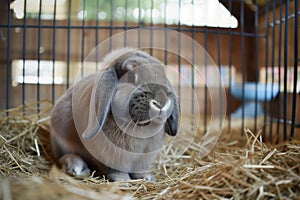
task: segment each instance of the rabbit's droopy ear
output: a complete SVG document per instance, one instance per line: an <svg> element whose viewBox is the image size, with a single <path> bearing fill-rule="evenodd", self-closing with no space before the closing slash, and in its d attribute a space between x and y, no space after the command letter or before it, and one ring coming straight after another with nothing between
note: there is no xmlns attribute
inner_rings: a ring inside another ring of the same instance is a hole
<svg viewBox="0 0 300 200"><path fill-rule="evenodd" d="M91 139L95 137L100 131L102 129L108 114L110 110L111 103L114 95L116 86L118 82L118 78L116 72L114 68L107 68L104 72L103 71L95 81L93 90L92 91L89 110L89 118L87 127L82 136L83 136L84 139Z"/></svg>
<svg viewBox="0 0 300 200"><path fill-rule="evenodd" d="M172 98L174 105L173 110L171 114L167 120L165 124L165 131L168 135L173 136L175 136L176 135L178 131L179 115L179 104L177 100L175 93Z"/></svg>

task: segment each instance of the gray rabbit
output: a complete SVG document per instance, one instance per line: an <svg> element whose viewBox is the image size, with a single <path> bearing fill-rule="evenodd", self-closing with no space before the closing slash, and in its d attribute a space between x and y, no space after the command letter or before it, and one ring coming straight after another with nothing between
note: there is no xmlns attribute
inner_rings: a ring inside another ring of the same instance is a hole
<svg viewBox="0 0 300 200"><path fill-rule="evenodd" d="M89 75L83 78L65 92L57 101L53 109L51 117L51 136L53 153L57 162L66 172L75 176L85 176L90 173L90 169L95 170L112 181L138 179L142 178L151 181L156 180L150 171L150 169L163 145L165 133L173 137L178 133L179 102L171 85L166 76L163 64L155 58L142 51L128 48L124 48L112 52L106 56L103 62L104 67L102 71Z"/></svg>

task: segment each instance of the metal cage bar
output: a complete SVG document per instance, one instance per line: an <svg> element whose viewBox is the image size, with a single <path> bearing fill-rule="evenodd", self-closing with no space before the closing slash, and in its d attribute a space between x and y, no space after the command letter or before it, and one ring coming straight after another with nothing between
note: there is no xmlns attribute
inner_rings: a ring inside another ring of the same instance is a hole
<svg viewBox="0 0 300 200"><path fill-rule="evenodd" d="M283 109L284 121L284 133L283 131L284 136L284 140L287 140L287 105L288 101L287 96L287 89L288 73L287 75L288 67L288 32L289 32L288 28L288 24L289 23L285 22L284 29L284 99L283 103L284 111ZM285 13L286 19L288 18L289 14L289 0L286 1Z"/></svg>
<svg viewBox="0 0 300 200"><path fill-rule="evenodd" d="M10 107L10 92L11 74L11 61L10 63L11 58L10 54L11 50L11 38L10 40L11 32L11 14L12 13L8 12L7 19L7 52L6 50L7 55L6 70L7 70L6 75L6 109L9 109ZM8 9L9 11L10 7L10 0L8 2L7 10Z"/></svg>
<svg viewBox="0 0 300 200"><path fill-rule="evenodd" d="M299 7L298 1L296 0L294 2L295 11L294 16L295 16L294 21L294 72L293 77L294 75L293 90L292 109L292 120L290 136L291 139L295 137L296 118L297 100L297 89L298 71L298 62L299 64L298 55L298 32L298 25L299 27L298 18L299 12L297 8ZM297 125L300 126L300 124Z"/></svg>
<svg viewBox="0 0 300 200"><path fill-rule="evenodd" d="M215 51L214 60L220 72L224 64L228 66L229 83L226 89L228 94L232 91L234 79L235 51L239 45L241 58L240 63L242 89L242 104L246 102L245 96L247 92L245 85L249 74L248 63L248 49L254 47L252 52L254 74L256 85L256 92L259 88L258 83L262 67L265 71L264 77L266 86L269 81L273 86L278 79L278 84L283 86L275 101L270 102L265 98L263 102L264 107L263 126L264 138L268 138L272 141L279 142L279 137L283 135L283 140L295 138L297 130L300 126L297 116L297 110L299 95L297 90L299 65L298 44L299 13L297 0L290 0L266 1L265 5L260 6L257 0L254 3L256 9L251 17L247 16L247 2L243 1L225 0L221 2L226 6L230 13L235 13L239 21L238 29L217 27L211 28L207 26L199 27L193 24L189 26L182 23L180 17L174 25L167 24L167 8L171 1L165 0L164 6L160 9L164 10L163 23L157 26L172 30L178 31L177 41L178 47L176 61L179 73L183 73L184 61L180 55L182 51L182 42L181 33L185 33L195 40L203 38L202 44L207 52ZM20 57L22 64L22 72L23 80L20 84L20 102L26 105L30 90L25 81L27 66L26 61L32 56L26 49L31 45L27 38L32 31L37 31L37 37L33 47L37 49L34 56L37 62L37 82L35 86L36 100L41 100L44 86L40 83L41 69L41 62L44 58L41 52L42 45L47 36L45 32L51 32L51 42L52 48L48 58L52 63L52 75L50 87L50 97L53 102L58 96L58 88L55 79L59 54L58 46L59 31L66 31L65 59L66 65L65 71L66 75L66 83L62 85L66 89L70 87L73 67L72 63L74 59L71 55L73 46L74 33L79 33L79 59L83 65L87 49L88 43L92 40L96 47L96 67L98 71L98 55L101 50L96 45L103 39L101 34L107 31L109 37L120 31L125 31L136 28L156 26L153 13L156 1L152 0L149 3L151 12L148 24L142 18L142 0L135 1L138 11L138 17L135 22L131 22L127 8L132 2L124 0L125 14L124 23L119 23L114 13L116 9L117 1L110 1L108 7L110 11L110 18L104 23L100 19L95 11L95 20L91 23L85 19L84 12L81 20L74 20L72 11L77 4L73 1L68 1L64 23L58 22L58 0L54 0L53 15L47 24L42 19L44 1L38 1L39 6L35 23L30 23L30 13L28 13L28 1L24 0L23 18L16 21L10 7L11 0L7 4L7 21L0 23L0 28L7 34L6 43L6 51L5 70L6 74L5 87L5 102L1 108L8 109L12 107L12 61L14 53L12 36L16 28L22 30L22 46ZM209 93L208 88L205 84L200 92L203 97L204 111L203 127L206 132L209 125ZM235 101L234 97L227 95L227 106L228 131L233 130L233 120L230 114L234 111ZM192 42L191 47L192 60L191 67L191 88L196 89L194 61L197 53ZM260 119L257 112L259 103L257 91L255 97L254 132L258 131ZM241 133L246 126L245 108L242 107L241 124ZM204 75L206 79L209 75L209 62L205 56L204 67ZM193 115L195 111L194 105L195 96L191 94L191 104L190 110ZM168 35L165 31L164 38L164 45L166 49L171 45L168 40ZM169 65L168 52L165 51L162 59L165 65ZM179 0L177 14L181 17L183 1ZM96 0L94 9L98 10L102 7L101 0ZM150 28L150 42L152 46L156 38ZM293 66L290 67L289 55L294 54ZM87 1L80 1L83 10L87 9ZM293 76L292 90L288 84L289 76ZM178 91L181 96L181 80L178 76ZM224 38L228 38L228 47L223 48ZM136 41L139 45L143 36L139 33ZM89 30L93 32L93 39L87 38ZM289 39L294 41L293 51L289 45ZM124 38L124 47L128 44L126 32ZM214 46L210 44L212 38L216 38ZM250 21L247 17L251 18L252 28L247 27ZM86 69L84 65L81 70L82 76ZM291 14L290 5L295 8ZM294 29L288 29L292 22ZM110 49L114 48L110 39ZM196 1L190 1L194 7ZM150 49L150 54L154 54L154 50ZM263 41L263 51L261 47L261 41ZM265 15L264 21L259 20ZM224 59L226 54L227 51L229 56ZM293 69L293 75L288 71ZM267 73L270 68L271 74ZM289 36L293 32L293 37Z"/></svg>

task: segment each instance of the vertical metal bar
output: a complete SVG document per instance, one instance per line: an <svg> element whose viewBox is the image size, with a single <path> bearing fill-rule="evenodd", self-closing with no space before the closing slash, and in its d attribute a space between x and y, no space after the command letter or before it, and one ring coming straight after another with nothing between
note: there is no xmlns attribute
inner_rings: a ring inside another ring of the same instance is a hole
<svg viewBox="0 0 300 200"><path fill-rule="evenodd" d="M153 34L153 30L151 27L150 32L150 47L151 45L150 51L150 55L153 55L153 47L152 49L153 45L153 38L154 38ZM153 27L153 11L154 5L153 0L151 0L151 9L150 22L150 26Z"/></svg>
<svg viewBox="0 0 300 200"><path fill-rule="evenodd" d="M8 0L7 10L8 14L7 29L7 60L6 67L7 71L6 88L6 109L9 109L10 107L10 93L11 75L11 63L10 61L11 57L10 53L11 45L10 41L11 39L11 23L10 6L10 0ZM7 111L7 115L9 114Z"/></svg>
<svg viewBox="0 0 300 200"><path fill-rule="evenodd" d="M192 86L191 97L192 102L191 103L191 109L192 117L194 117L195 111L194 102L195 104L195 95L194 97L195 89L195 66L194 68L195 60L195 51L194 47L195 31L195 27L193 22L191 29L192 42L191 47L192 55L191 72L191 82ZM194 17L194 9L195 11L194 4L194 0L192 0L192 5L193 10L192 12ZM194 127L194 124L192 124L192 127ZM193 120L192 121L193 123Z"/></svg>
<svg viewBox="0 0 300 200"><path fill-rule="evenodd" d="M151 0L151 8L150 21L150 25L152 28L153 24L153 12L154 6L154 2L153 1L155 0Z"/></svg>
<svg viewBox="0 0 300 200"><path fill-rule="evenodd" d="M168 29L167 20L167 6L168 0L165 0L164 3L164 9L163 7L164 11L164 62L163 62L166 67L168 64L168 32L167 27ZM181 99L179 98L178 97L178 101L181 102Z"/></svg>
<svg viewBox="0 0 300 200"><path fill-rule="evenodd" d="M242 52L242 105L243 105L245 105L245 88L246 74L245 57L245 40L244 25L245 27L244 20L244 1L241 1L241 15L240 19L241 23L241 36L242 50L241 54ZM241 131L243 134L244 129L245 117L245 107L243 106L242 109L242 124Z"/></svg>
<svg viewBox="0 0 300 200"><path fill-rule="evenodd" d="M57 0L54 0L54 8L53 25L53 29L52 46L52 68L53 66L52 73L52 100L54 103L55 99L55 67L56 55L56 51L55 53L56 49L56 16Z"/></svg>
<svg viewBox="0 0 300 200"><path fill-rule="evenodd" d="M222 71L221 66L221 46L220 42L221 44L220 32L220 28L218 25L217 30L217 54L218 67L220 75L220 79L222 79L221 74L222 76L221 69ZM223 127L222 126L222 98L220 98L219 101L220 116L218 117L220 117L220 121L219 128ZM219 90L219 97L222 97L222 80L218 80L220 81ZM218 5L218 10L220 7L220 2ZM219 10L218 11L219 13Z"/></svg>
<svg viewBox="0 0 300 200"><path fill-rule="evenodd" d="M168 0L165 0L164 9L164 29L165 27L164 36L164 42L165 40L164 49L165 49L164 54L164 64L167 65L168 63L168 50L167 52L168 46L168 34L167 27L168 29L167 20L167 6Z"/></svg>
<svg viewBox="0 0 300 200"><path fill-rule="evenodd" d="M257 130L257 109L259 104L260 106L260 102L258 102L258 91L259 73L258 60L259 54L259 50L258 46L259 44L258 42L259 26L258 22L259 14L258 0L256 0L255 4L257 9L255 13L255 75L256 79L255 94L255 116L254 131L256 134Z"/></svg>
<svg viewBox="0 0 300 200"><path fill-rule="evenodd" d="M111 37L113 33L113 28L114 12L114 1L110 1L110 10L111 14L110 18L111 16L110 21L110 27L109 34L110 38L109 49L111 52L112 48L112 39Z"/></svg>
<svg viewBox="0 0 300 200"><path fill-rule="evenodd" d="M229 92L231 91L232 85L232 78L233 74L232 72L233 68L232 63L232 29L230 25L229 32ZM232 110L232 98L230 98L228 102L228 108L229 112L228 119L228 131L231 131L231 116L230 114ZM229 0L228 4L229 12L232 13L232 0Z"/></svg>
<svg viewBox="0 0 300 200"><path fill-rule="evenodd" d="M81 36L81 66L82 64L81 71L81 77L85 76L84 75L84 55L85 39L85 21L86 5L86 1L84 0L83 3L82 21L81 32L82 33Z"/></svg>
<svg viewBox="0 0 300 200"><path fill-rule="evenodd" d="M66 87L68 90L70 83L70 58L71 50L70 52L71 36L71 19L72 5L72 1L69 1L68 14L68 23L67 28L68 26L67 33L67 74Z"/></svg>
<svg viewBox="0 0 300 200"><path fill-rule="evenodd" d="M125 15L124 30L124 47L128 46L127 45L127 37L128 23L128 0L125 0Z"/></svg>
<svg viewBox="0 0 300 200"><path fill-rule="evenodd" d="M279 7L279 36L278 47L278 64L279 72L278 76L279 82L279 96L281 92L281 61L282 39L282 0L280 0ZM281 117L281 111L282 107L281 102L282 104L281 100L280 95L278 99L277 110L277 119L280 119ZM280 128L280 120L277 120L277 125L276 129L277 138L276 142L277 144L279 140Z"/></svg>
<svg viewBox="0 0 300 200"><path fill-rule="evenodd" d="M207 81L204 88L204 120L204 132L208 131L207 130L208 122L208 92ZM206 24L204 32L205 33L204 38L204 47L207 55L208 53L208 29ZM205 56L205 62L204 60L205 67L204 71L205 75L204 74L206 82L208 79L208 55Z"/></svg>
<svg viewBox="0 0 300 200"><path fill-rule="evenodd" d="M138 10L139 8L138 17L138 26L140 29L141 26L141 2L140 1L142 0L138 0ZM140 48L140 39L141 37L140 30L139 28L138 30L138 39L137 37L138 41L138 48Z"/></svg>
<svg viewBox="0 0 300 200"><path fill-rule="evenodd" d="M273 96L274 82L274 74L275 56L275 36L276 24L275 26L276 18L276 3L274 2L272 2L272 23L273 21L272 37L271 44L272 42L271 57L271 66L272 70L271 81L272 84L271 89L271 96ZM270 113L270 130L269 134L270 142L274 141L273 140L273 122L274 104L271 100L270 102L270 108L271 106Z"/></svg>
<svg viewBox="0 0 300 200"><path fill-rule="evenodd" d="M178 33L177 37L178 39L178 50L177 55L178 53L177 57L178 69L179 74L178 79L178 95L181 96L181 67L181 38L180 31L181 33L180 25L181 27L180 15L181 17L181 0L179 0L178 3L178 17L179 17L177 26L179 27L177 29Z"/></svg>
<svg viewBox="0 0 300 200"><path fill-rule="evenodd" d="M98 11L100 10L99 3L100 5L99 0L97 0L96 3L96 21L95 36L96 53L95 57L96 61L96 71L98 71L99 57L99 49L98 44L99 40L99 36L98 32L99 28L99 24Z"/></svg>
<svg viewBox="0 0 300 200"><path fill-rule="evenodd" d="M298 32L298 25L299 27L298 20L298 0L295 0L294 3L295 10L294 29L294 78L293 87L292 112L292 122L291 126L290 139L293 139L294 137L296 115L297 101L297 90L298 72Z"/></svg>
<svg viewBox="0 0 300 200"><path fill-rule="evenodd" d="M265 40L266 38L265 45L265 49L266 53L265 58L265 68L266 72L265 77L265 86L267 89L268 79L268 68L269 62L268 64L269 54L269 7L268 2L267 0L265 5L266 25L266 29ZM267 110L268 106L267 101L267 90L266 88L264 95L265 95L264 102L264 122L263 135L263 139L267 138L266 137L267 125Z"/></svg>
<svg viewBox="0 0 300 200"><path fill-rule="evenodd" d="M288 72L288 24L289 6L289 0L286 0L285 17L285 21L284 40L284 100L284 107L283 111L284 119L284 140L287 140L287 102L288 104L287 92Z"/></svg>
<svg viewBox="0 0 300 200"><path fill-rule="evenodd" d="M141 22L141 0L138 0L138 25L140 28Z"/></svg>
<svg viewBox="0 0 300 200"><path fill-rule="evenodd" d="M40 0L39 3L39 9L38 26L38 38L37 55L38 62L37 79L37 101L39 102L41 97L40 96L40 65L41 57L40 59L41 55L40 51L41 45L41 23L42 7L42 1L44 0ZM38 102L38 106L37 110L38 114L40 111L39 104Z"/></svg>
<svg viewBox="0 0 300 200"><path fill-rule="evenodd" d="M26 95L26 86L25 82L26 68L25 63L26 65L26 40L27 20L27 0L24 0L24 10L23 29L23 44L22 57L23 63L22 76L23 80L22 85L22 105L26 104L25 103Z"/></svg>

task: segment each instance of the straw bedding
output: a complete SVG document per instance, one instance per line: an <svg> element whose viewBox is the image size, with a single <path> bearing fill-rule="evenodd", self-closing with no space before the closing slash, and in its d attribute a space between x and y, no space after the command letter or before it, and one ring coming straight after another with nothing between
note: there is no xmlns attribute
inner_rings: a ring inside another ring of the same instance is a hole
<svg viewBox="0 0 300 200"><path fill-rule="evenodd" d="M68 176L54 165L51 159L51 151L49 143L49 114L52 104L46 100L35 104L20 107L0 113L0 199L295 199L300 198L300 141L291 141L277 145L267 145L262 142L260 134L253 134L248 128L243 135L230 133L230 137L223 136L210 154L203 158L199 157L200 148L196 139L186 153L176 160L172 159L169 153L162 152L155 166L154 173L157 179L157 183L151 183L140 180L125 182L110 183L103 177L97 177L93 175L81 179ZM36 114L39 106L40 112Z"/></svg>

